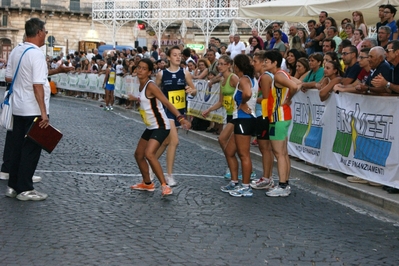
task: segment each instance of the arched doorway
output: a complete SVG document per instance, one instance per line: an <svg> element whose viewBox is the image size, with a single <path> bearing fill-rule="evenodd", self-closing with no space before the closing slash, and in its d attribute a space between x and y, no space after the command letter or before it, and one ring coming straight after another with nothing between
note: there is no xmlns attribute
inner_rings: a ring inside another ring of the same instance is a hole
<svg viewBox="0 0 399 266"><path fill-rule="evenodd" d="M0 53L2 58L8 60L9 55L12 49L11 46L11 40L6 38L2 38L1 40L0 38Z"/></svg>

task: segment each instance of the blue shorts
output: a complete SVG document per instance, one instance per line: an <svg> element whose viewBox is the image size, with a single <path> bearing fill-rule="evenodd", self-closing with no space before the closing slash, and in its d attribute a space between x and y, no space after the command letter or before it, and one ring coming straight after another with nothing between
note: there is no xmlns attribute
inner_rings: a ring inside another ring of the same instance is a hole
<svg viewBox="0 0 399 266"><path fill-rule="evenodd" d="M176 116L171 112L167 109L165 107L165 112L167 117L169 118L167 119L174 120L176 128L177 127L181 126L181 125L177 120ZM183 116L185 113L185 109L178 109L178 110Z"/></svg>
<svg viewBox="0 0 399 266"><path fill-rule="evenodd" d="M111 91L115 90L115 85L113 84L106 84L105 89Z"/></svg>

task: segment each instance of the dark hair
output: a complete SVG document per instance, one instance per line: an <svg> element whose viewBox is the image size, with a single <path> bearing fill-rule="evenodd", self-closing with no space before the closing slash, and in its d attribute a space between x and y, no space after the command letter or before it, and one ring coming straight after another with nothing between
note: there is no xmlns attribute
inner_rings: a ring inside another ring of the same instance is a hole
<svg viewBox="0 0 399 266"><path fill-rule="evenodd" d="M389 41L388 44L392 44L392 49L394 49L394 51L399 50L399 40L391 40L393 41Z"/></svg>
<svg viewBox="0 0 399 266"><path fill-rule="evenodd" d="M182 52L182 54L186 57L190 57L191 53L191 49L189 48L185 48Z"/></svg>
<svg viewBox="0 0 399 266"><path fill-rule="evenodd" d="M341 25L344 24L351 23L351 19L347 18L345 18L341 21ZM346 23L343 22L347 21L346 22Z"/></svg>
<svg viewBox="0 0 399 266"><path fill-rule="evenodd" d="M358 31L362 40L365 38L364 34L362 29L358 28L360 29L356 29L353 31Z"/></svg>
<svg viewBox="0 0 399 266"><path fill-rule="evenodd" d="M249 76L250 78L254 78L254 68L250 61L249 57L246 55L243 54L239 54L235 56L233 60L234 61L234 65L241 71L244 73L242 74Z"/></svg>
<svg viewBox="0 0 399 266"><path fill-rule="evenodd" d="M137 52L140 53L144 52L143 51L142 47L138 46L137 48Z"/></svg>
<svg viewBox="0 0 399 266"><path fill-rule="evenodd" d="M391 10L390 11L393 15L394 17L396 14L397 10L393 5L389 4L387 4L387 6L386 4L384 8L387 9Z"/></svg>
<svg viewBox="0 0 399 266"><path fill-rule="evenodd" d="M274 30L273 33L278 32L281 37L282 35L282 31L280 30Z"/></svg>
<svg viewBox="0 0 399 266"><path fill-rule="evenodd" d="M344 77L344 72L342 71L340 62L334 61L328 61L325 63L330 63L334 66L332 67L337 70L337 74L342 77L343 75Z"/></svg>
<svg viewBox="0 0 399 266"><path fill-rule="evenodd" d="M172 47L167 50L166 54L169 58L170 57L172 49L173 50L179 50L180 52L180 47L175 45L175 46Z"/></svg>
<svg viewBox="0 0 399 266"><path fill-rule="evenodd" d="M297 63L301 63L305 68L307 73L310 69L309 62L307 58L303 57L299 58L297 61Z"/></svg>
<svg viewBox="0 0 399 266"><path fill-rule="evenodd" d="M343 39L345 40L342 40L341 44L340 44L342 48L348 47L348 46L352 45L351 41L347 39Z"/></svg>
<svg viewBox="0 0 399 266"><path fill-rule="evenodd" d="M332 30L333 30L334 33L337 33L338 31L337 27L332 26L328 28Z"/></svg>
<svg viewBox="0 0 399 266"><path fill-rule="evenodd" d="M331 45L331 49L332 47L335 51L336 47L336 43L335 40L334 40L331 38L326 38L323 40L323 44L325 42L330 42Z"/></svg>
<svg viewBox="0 0 399 266"><path fill-rule="evenodd" d="M326 52L325 55L327 55L331 57L331 61L335 61L339 62L339 60L338 56L336 52L333 52L329 51L331 52Z"/></svg>
<svg viewBox="0 0 399 266"><path fill-rule="evenodd" d="M153 43L152 48L157 49L158 47L155 43L154 45Z"/></svg>
<svg viewBox="0 0 399 266"><path fill-rule="evenodd" d="M253 45L251 45L254 38L257 42L257 44L253 49L253 51L254 53L257 48L260 50L261 50L264 48L262 47L261 46L258 38L254 37L250 37L252 38L249 38L249 45L251 46Z"/></svg>
<svg viewBox="0 0 399 266"><path fill-rule="evenodd" d="M367 54L370 52L371 48L363 48L359 51ZM398 49L399 47L399 41L397 41L398 45Z"/></svg>
<svg viewBox="0 0 399 266"><path fill-rule="evenodd" d="M310 20L306 23L310 24L308 23L313 23L315 26L317 24L315 20L311 19L313 20Z"/></svg>
<svg viewBox="0 0 399 266"><path fill-rule="evenodd" d="M319 12L322 13L324 13L327 18L328 16L328 12L324 11Z"/></svg>
<svg viewBox="0 0 399 266"><path fill-rule="evenodd" d="M349 49L351 53L355 53L356 59L358 56L358 51L357 47L353 45L350 45L344 48L349 48Z"/></svg>
<svg viewBox="0 0 399 266"><path fill-rule="evenodd" d="M310 55L309 58L309 59L313 58L315 60L319 62L319 66L322 66L323 60L323 56L321 54L317 53L314 53Z"/></svg>
<svg viewBox="0 0 399 266"><path fill-rule="evenodd" d="M336 21L333 17L327 17L326 20L330 20L332 25L332 26L337 27L338 27Z"/></svg>
<svg viewBox="0 0 399 266"><path fill-rule="evenodd" d="M25 33L26 37L35 37L40 30L43 30L45 24L46 23L37 18L31 18L30 20L26 21L25 26Z"/></svg>
<svg viewBox="0 0 399 266"><path fill-rule="evenodd" d="M273 38L273 34L272 30L267 30L266 34L270 36L272 38Z"/></svg>
<svg viewBox="0 0 399 266"><path fill-rule="evenodd" d="M292 65L290 64L286 61L286 65L289 70L290 70L290 74L291 76L295 76L296 72L296 63L297 61L301 56L300 52L296 49L292 49L287 52L287 56L290 52L291 53L294 55L295 59L295 61Z"/></svg>
<svg viewBox="0 0 399 266"><path fill-rule="evenodd" d="M277 67L280 68L281 66L282 60L282 56L280 52L276 50L268 50L270 51L266 51L265 55L264 53L265 59L269 59L272 63L277 62Z"/></svg>
<svg viewBox="0 0 399 266"><path fill-rule="evenodd" d="M148 68L149 71L152 72L154 68L154 65L152 61L148 58L143 58L145 59L141 59L139 62L139 64L142 62L146 64L147 64Z"/></svg>

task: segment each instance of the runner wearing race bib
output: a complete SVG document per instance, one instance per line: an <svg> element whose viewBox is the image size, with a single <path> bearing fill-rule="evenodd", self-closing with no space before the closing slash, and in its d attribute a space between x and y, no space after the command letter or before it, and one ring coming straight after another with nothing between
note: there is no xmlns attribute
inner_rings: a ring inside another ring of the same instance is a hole
<svg viewBox="0 0 399 266"><path fill-rule="evenodd" d="M272 176L273 163L274 159L269 138L269 127L268 108L267 103L273 81L273 74L264 70L265 64L265 59L264 57L265 51L258 51L254 53L253 62L254 68L256 73L262 73L259 78L259 89L255 113L257 118L256 123L256 137L259 150L262 154L263 176L259 179L251 181L251 187L255 189L269 189L274 186L274 182Z"/></svg>
<svg viewBox="0 0 399 266"><path fill-rule="evenodd" d="M106 111L113 110L114 98L115 83L116 77L116 72L114 67L113 67L111 59L107 59L107 67L104 80L103 86L105 90L105 105L104 110Z"/></svg>
<svg viewBox="0 0 399 266"><path fill-rule="evenodd" d="M156 80L157 86L161 88L164 94L171 104L183 114L186 110L186 93L193 95L196 95L196 90L189 72L180 68L181 56L181 50L177 45L168 50L167 55L170 65L168 68L157 73ZM177 184L173 176L173 168L177 146L179 142L178 138L177 127L180 123L174 114L166 107L166 114L170 122L170 133L167 139L162 144L157 153L157 157L159 158L167 147L167 153L166 157L167 165L167 170L166 181L170 186L174 186Z"/></svg>
<svg viewBox="0 0 399 266"><path fill-rule="evenodd" d="M288 154L287 142L288 140L288 130L292 117L290 105L291 100L297 91L298 85L293 81L291 79L290 75L281 69L282 57L280 53L272 50L265 53L265 70L274 74L274 78L271 91L268 98L268 114L270 122L269 131L272 149L277 161L277 165L279 177L279 185L268 191L265 195L272 197L285 197L290 195L291 189L288 182L290 173L290 160Z"/></svg>
<svg viewBox="0 0 399 266"><path fill-rule="evenodd" d="M163 106L167 107L170 111L185 128L189 129L192 125L184 117L168 100L161 91L150 78L153 68L153 62L149 59L142 59L137 66L137 74L140 84L139 90L140 94L139 98L140 104L140 113L147 128L142 135L137 146L134 156L138 165L143 178L142 182L130 187L134 190L155 191L155 186L150 177L149 164L161 184L162 196L166 196L172 194L172 189L166 183L165 177L161 166L156 155L161 145L170 134L170 121L167 117Z"/></svg>

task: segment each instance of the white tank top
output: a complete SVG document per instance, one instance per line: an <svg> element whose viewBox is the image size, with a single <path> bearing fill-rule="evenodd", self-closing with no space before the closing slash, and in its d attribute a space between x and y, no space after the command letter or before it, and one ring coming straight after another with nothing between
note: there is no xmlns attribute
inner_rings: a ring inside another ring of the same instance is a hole
<svg viewBox="0 0 399 266"><path fill-rule="evenodd" d="M148 80L140 93L140 107L139 111L143 121L147 127L147 129L170 129L170 125L169 120L166 115L162 103L156 98L146 98L146 90L149 83L155 81Z"/></svg>

